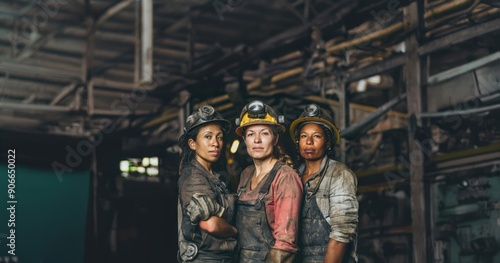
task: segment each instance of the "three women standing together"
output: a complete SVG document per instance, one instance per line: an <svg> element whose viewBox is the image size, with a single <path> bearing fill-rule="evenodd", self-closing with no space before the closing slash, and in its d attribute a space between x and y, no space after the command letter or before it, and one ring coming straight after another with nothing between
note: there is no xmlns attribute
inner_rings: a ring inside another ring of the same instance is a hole
<svg viewBox="0 0 500 263"><path fill-rule="evenodd" d="M242 171L236 197L229 192L219 175L211 169L220 156L224 135L230 128L229 122L225 120L210 106L204 106L197 112L188 117L184 134L179 140L183 153L180 170L179 187L179 262L357 262L356 249L357 215L358 205L356 198L356 177L350 169L332 158L333 147L339 138L338 130L329 116L316 105L308 105L301 116L291 124L290 135L297 145L302 165L297 169L301 176L294 170L290 157L284 153L278 144L279 136L285 131L283 116L279 116L272 108L260 101L253 101L244 107L237 121L236 133L243 138L249 155L254 163Z"/></svg>

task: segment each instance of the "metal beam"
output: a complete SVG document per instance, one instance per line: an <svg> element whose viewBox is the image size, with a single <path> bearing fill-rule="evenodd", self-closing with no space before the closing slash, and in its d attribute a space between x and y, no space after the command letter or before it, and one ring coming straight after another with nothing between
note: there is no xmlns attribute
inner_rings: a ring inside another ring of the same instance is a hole
<svg viewBox="0 0 500 263"><path fill-rule="evenodd" d="M33 111L42 112L40 111L47 112L68 112L72 111L72 109L68 107L60 106L42 105L30 104L12 103L4 102L0 102L0 109L9 109L19 111Z"/></svg>
<svg viewBox="0 0 500 263"><path fill-rule="evenodd" d="M411 203L412 226L413 244L413 262L418 263L422 263L427 262L427 246L425 203L424 167L422 147L420 146L410 125L409 138L410 181L411 193L410 201ZM406 56L407 60L404 69L407 93L407 105L409 115L417 116L422 112L421 71L421 64L418 52L418 43L417 36L418 32L414 32L406 38L405 43L407 50ZM404 7L404 22L408 28L418 28L419 24L419 19L423 19L418 16L418 3L415 1ZM421 127L421 119L417 117L416 125Z"/></svg>
<svg viewBox="0 0 500 263"><path fill-rule="evenodd" d="M25 104L29 104L33 103L36 97L36 93L32 93L28 98L25 99L20 103Z"/></svg>
<svg viewBox="0 0 500 263"><path fill-rule="evenodd" d="M471 26L467 28L451 34L432 41L420 47L418 51L420 55L430 54L430 53L455 45L473 38L481 36L496 31L500 30L500 18L498 18L487 22Z"/></svg>
<svg viewBox="0 0 500 263"><path fill-rule="evenodd" d="M98 26L105 22L108 19L121 11L126 8L133 3L134 3L135 0L126 0L121 2L120 2L110 7L105 11L104 11L102 15L99 16L96 20L96 26Z"/></svg>
<svg viewBox="0 0 500 263"><path fill-rule="evenodd" d="M193 18L201 14L201 11L199 10L195 10L193 11L192 11L187 15L171 25L162 32L165 33L172 33L183 27L187 27L191 22L192 18Z"/></svg>
<svg viewBox="0 0 500 263"><path fill-rule="evenodd" d="M431 53L468 40L477 37L499 30L500 30L500 18L480 24L474 25L462 30L432 41L424 45L419 47L418 52L420 56L427 55ZM398 56L392 57L381 62L378 62L362 68L352 70L348 73L347 77L350 82L366 78L404 65L405 63L405 55L400 55ZM444 76L440 74L429 78L428 84L433 84L438 81ZM493 55L496 59L496 55Z"/></svg>
<svg viewBox="0 0 500 263"><path fill-rule="evenodd" d="M302 23L307 23L307 19L295 9L293 5L284 0L280 0L282 1L279 1L282 6L283 4L285 8L291 13L298 18L299 18ZM307 7L307 10L309 6L306 5L305 10ZM304 13L306 12L304 9Z"/></svg>
<svg viewBox="0 0 500 263"><path fill-rule="evenodd" d="M35 66L24 64L15 63L7 61L0 61L0 72L12 73L25 74L29 74L37 76L45 76L58 79L70 81L77 81L81 78L79 73L56 69L38 66Z"/></svg>
<svg viewBox="0 0 500 263"><path fill-rule="evenodd" d="M366 78L403 66L406 62L406 57L403 55L399 55L386 59L384 61L371 64L371 65L361 68L357 68L349 71L346 75L348 81L351 82Z"/></svg>
<svg viewBox="0 0 500 263"><path fill-rule="evenodd" d="M135 4L134 31L134 83L139 83L141 79L141 5L140 1L136 1Z"/></svg>
<svg viewBox="0 0 500 263"><path fill-rule="evenodd" d="M188 67L187 67L189 74L193 70L195 62L195 58L196 56L195 51L196 33L193 19L195 18L191 17L190 18L189 26L188 45L187 51L188 55Z"/></svg>
<svg viewBox="0 0 500 263"><path fill-rule="evenodd" d="M77 86L77 82L74 82L64 88L51 102L50 105L53 106L57 105L57 104L73 92Z"/></svg>
<svg viewBox="0 0 500 263"><path fill-rule="evenodd" d="M496 61L500 60L500 52L496 52L492 54L484 57L463 65L448 70L429 77L427 84L429 85L433 85L450 79L476 69L483 66Z"/></svg>
<svg viewBox="0 0 500 263"><path fill-rule="evenodd" d="M91 15L87 13L87 33L86 46L82 58L82 66L81 81L84 85L87 97L87 115L92 116L94 108L94 99L93 94L94 88L92 79L93 77L93 71L92 73L95 42L95 38L96 26L95 21Z"/></svg>
<svg viewBox="0 0 500 263"><path fill-rule="evenodd" d="M340 117L339 115L340 130L343 131L349 126L350 120L350 114L348 97L348 84L342 79L337 83L340 84L341 94L339 94L339 105L338 110L339 108ZM346 138L342 136L340 142L341 156L341 160L343 163L347 163L347 153L346 155L347 143Z"/></svg>
<svg viewBox="0 0 500 263"><path fill-rule="evenodd" d="M141 40L141 83L145 83L149 84L153 82L153 0L142 0L142 14L141 19L142 23Z"/></svg>
<svg viewBox="0 0 500 263"><path fill-rule="evenodd" d="M500 104L494 104L496 105L484 106L486 107L475 108L463 110L457 110L440 112L422 113L421 112L419 116L422 118L448 118L452 116L468 116L472 114L476 114L494 110L500 109Z"/></svg>
<svg viewBox="0 0 500 263"><path fill-rule="evenodd" d="M111 80L104 78L94 78L93 80L94 86L108 87L112 87L113 89L125 91L131 91L137 88L137 85L133 83L122 82Z"/></svg>

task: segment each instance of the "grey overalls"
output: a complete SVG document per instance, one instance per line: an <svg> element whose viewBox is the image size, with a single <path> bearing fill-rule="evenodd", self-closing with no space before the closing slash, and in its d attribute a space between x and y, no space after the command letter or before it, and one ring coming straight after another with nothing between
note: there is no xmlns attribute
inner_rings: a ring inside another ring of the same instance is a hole
<svg viewBox="0 0 500 263"><path fill-rule="evenodd" d="M325 176L328 165L328 161L321 170L320 173L319 178L315 178L320 181L311 189L306 182L304 197L302 205L300 226L299 229L299 245L300 251L298 259L298 262L305 263L320 263L324 262L324 258L327 250L327 246L330 240L329 236L331 229L330 225L324 217L320 210L316 200L316 194L322 181ZM342 263L348 263L355 262L349 254L351 243L346 247Z"/></svg>
<svg viewBox="0 0 500 263"><path fill-rule="evenodd" d="M179 201L178 210L179 238L179 247L178 262L206 262L229 263L233 261L234 254L234 249L236 246L236 238L218 238L209 234L200 228L198 224L194 225L191 223L185 209L182 209ZM221 198L230 198L231 196L223 182L210 176L206 170L196 161L191 161L182 173L193 174L195 173L203 175L209 183L215 195L217 203L222 204ZM234 212L234 207L229 207L222 217L231 223Z"/></svg>
<svg viewBox="0 0 500 263"><path fill-rule="evenodd" d="M239 262L244 263L248 263L265 262L265 259L270 249L274 244L274 239L266 217L264 198L268 194L270 186L283 162L278 161L274 166L265 182L259 192L259 196L258 200L244 201L237 200L236 227L238 230L238 243L240 248L239 257ZM252 176L251 175L238 191L238 197L242 194L251 180Z"/></svg>

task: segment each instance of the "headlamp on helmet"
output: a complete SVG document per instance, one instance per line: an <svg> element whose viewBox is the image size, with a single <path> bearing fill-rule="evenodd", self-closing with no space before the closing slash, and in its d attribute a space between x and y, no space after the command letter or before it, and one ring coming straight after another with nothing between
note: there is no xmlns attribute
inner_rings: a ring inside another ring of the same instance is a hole
<svg viewBox="0 0 500 263"><path fill-rule="evenodd" d="M264 103L260 101L254 101L249 104L248 104L247 108L248 112L248 116L251 118L265 118L266 114L267 114Z"/></svg>
<svg viewBox="0 0 500 263"><path fill-rule="evenodd" d="M201 119L206 121L211 120L214 118L215 114L215 109L211 106L209 105L205 105L200 108L199 108L198 112L199 116Z"/></svg>
<svg viewBox="0 0 500 263"><path fill-rule="evenodd" d="M186 119L184 130L184 134L203 124L210 123L216 123L220 124L224 132L227 133L230 129L231 126L229 121L225 120L212 106L208 105L204 105L198 109L199 110L192 114Z"/></svg>
<svg viewBox="0 0 500 263"><path fill-rule="evenodd" d="M279 131L284 132L286 128L281 124L285 123L284 116L278 114L270 107L262 102L263 101L255 100L245 106L242 111L239 118L235 119L235 124L240 127L236 127L236 133L242 137L242 128L251 125L261 124L266 125L273 125L277 127Z"/></svg>
<svg viewBox="0 0 500 263"><path fill-rule="evenodd" d="M314 104L309 104L311 105L307 105L304 110L304 115L305 115L309 117L319 117L320 115L320 109L318 105Z"/></svg>
<svg viewBox="0 0 500 263"><path fill-rule="evenodd" d="M333 136L332 141L333 144L337 143L340 139L340 134L332 118L328 113L323 111L317 104L308 104L304 109L303 113L295 120L294 120L290 126L290 135L293 141L296 141L298 138L297 134L302 126L304 124L309 123L313 123L321 125L325 127L330 131L332 136Z"/></svg>

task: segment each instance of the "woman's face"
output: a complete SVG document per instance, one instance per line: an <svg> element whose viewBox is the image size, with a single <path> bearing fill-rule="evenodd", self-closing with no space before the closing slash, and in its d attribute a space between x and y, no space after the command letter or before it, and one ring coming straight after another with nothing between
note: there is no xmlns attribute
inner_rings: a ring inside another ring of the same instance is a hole
<svg viewBox="0 0 500 263"><path fill-rule="evenodd" d="M319 124L308 123L304 125L301 130L299 136L299 150L300 154L305 160L312 161L318 160L324 157L326 153L326 136L324 131Z"/></svg>
<svg viewBox="0 0 500 263"><path fill-rule="evenodd" d="M274 146L278 140L278 135L275 134L272 129L269 125L252 125L247 127L244 133L244 139L249 156L257 160L265 160L273 155Z"/></svg>
<svg viewBox="0 0 500 263"><path fill-rule="evenodd" d="M199 162L207 168L211 166L215 162L219 159L221 153L221 149L223 145L223 134L222 130L220 126L216 124L208 124L201 127L198 132L196 139L196 141L190 138L188 142L190 148L196 153L195 157L197 160Z"/></svg>

